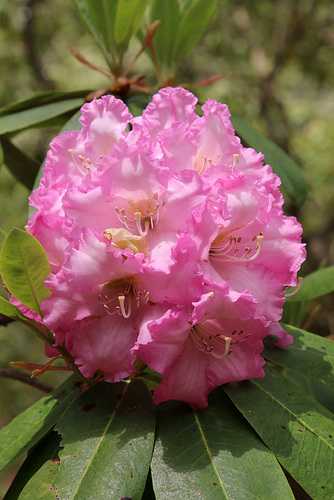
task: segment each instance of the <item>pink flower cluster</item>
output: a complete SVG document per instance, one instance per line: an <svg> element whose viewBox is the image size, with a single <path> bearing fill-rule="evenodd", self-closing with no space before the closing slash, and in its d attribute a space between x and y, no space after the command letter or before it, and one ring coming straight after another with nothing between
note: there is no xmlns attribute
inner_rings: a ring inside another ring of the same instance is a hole
<svg viewBox="0 0 334 500"><path fill-rule="evenodd" d="M53 293L40 304L45 323L54 333L55 345L65 344L85 378L99 373L108 382L119 381L131 373L138 358L162 376L162 382L155 390L155 403L171 399L184 400L200 407L206 407L208 393L215 387L228 382L263 376L262 339L271 333L279 338L278 345L287 345L293 341L279 325L284 301L283 287L296 284L296 274L305 257L304 245L300 241L301 227L294 218L284 216L282 210L283 198L278 188L280 181L269 166L262 163L264 156L242 146L232 127L228 107L210 99L204 104L201 118L195 112L196 98L184 88L166 88L159 91L140 117L133 118L122 101L108 95L82 106L81 131L64 132L52 141L39 187L31 195L31 204L38 209L29 220L29 231L40 241L48 256L52 271L45 283Z"/></svg>

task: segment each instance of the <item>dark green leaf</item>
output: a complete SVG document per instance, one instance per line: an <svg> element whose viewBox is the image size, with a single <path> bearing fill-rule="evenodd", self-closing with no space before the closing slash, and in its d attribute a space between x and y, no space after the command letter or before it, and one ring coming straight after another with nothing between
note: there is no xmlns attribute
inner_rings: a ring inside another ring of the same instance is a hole
<svg viewBox="0 0 334 500"><path fill-rule="evenodd" d="M329 267L318 270L306 276L303 280L300 290L296 294L286 298L287 302L298 302L306 300L311 300L322 296L330 293L334 291L334 265ZM293 292L294 288L290 290Z"/></svg>
<svg viewBox="0 0 334 500"><path fill-rule="evenodd" d="M93 90L91 89L85 89L87 90L82 90L66 92L58 91L44 91L38 92L27 98L6 105L0 108L0 115L7 115L15 112L33 108L47 103L63 101L71 98L80 97L84 98L88 94Z"/></svg>
<svg viewBox="0 0 334 500"><path fill-rule="evenodd" d="M305 377L296 372L292 371L288 369L284 369L283 373L285 377L289 378L293 382L305 392L309 394L317 401L325 407L334 414L334 388L330 386L320 382Z"/></svg>
<svg viewBox="0 0 334 500"><path fill-rule="evenodd" d="M120 46L121 45L126 46L130 40L137 32L143 19L149 0L118 0L115 23L114 30L114 35L116 43Z"/></svg>
<svg viewBox="0 0 334 500"><path fill-rule="evenodd" d="M225 389L230 398L266 444L275 454L277 458L299 484L315 499L330 498L334 497L333 467L334 435L334 415L306 394L290 381L273 369L268 367L265 378L236 384L228 384Z"/></svg>
<svg viewBox="0 0 334 500"><path fill-rule="evenodd" d="M256 151L261 152L265 155L265 161L269 163L274 171L280 178L284 189L295 205L300 206L305 202L308 190L307 184L302 172L296 163L279 147L265 136L248 124L239 118L232 116L231 119L237 135L242 139L245 144L255 149Z"/></svg>
<svg viewBox="0 0 334 500"><path fill-rule="evenodd" d="M218 388L210 395L208 408L204 410L196 410L181 402L167 402L157 406L157 424L156 439L151 466L154 490L157 500L195 498L196 494L205 499L242 499L267 498L270 490L270 499L285 500L294 498L282 471L274 456L266 447L227 398L222 388Z"/></svg>
<svg viewBox="0 0 334 500"><path fill-rule="evenodd" d="M152 99L151 100L151 96L149 96L142 94L132 95L129 99L126 100L126 105L128 106L129 110L134 117L141 115L143 111Z"/></svg>
<svg viewBox="0 0 334 500"><path fill-rule="evenodd" d="M322 382L334 388L334 342L330 340L289 325L282 325L286 332L294 337L294 343L286 347L276 347L273 342L267 339L264 342L266 348L262 355L267 359L276 363L281 366L314 380Z"/></svg>
<svg viewBox="0 0 334 500"><path fill-rule="evenodd" d="M77 377L73 376L48 395L42 398L37 402L18 416L9 424L0 431L0 470L5 469L19 457L35 444L51 429L70 403L80 394L80 391L74 386L72 382Z"/></svg>
<svg viewBox="0 0 334 500"><path fill-rule="evenodd" d="M151 23L156 20L160 20L161 22L154 36L154 45L157 55L162 67L169 67L172 62L172 50L175 39L175 36L178 31L180 16L180 10L178 0L153 0L151 4L150 13L150 19Z"/></svg>
<svg viewBox="0 0 334 500"><path fill-rule="evenodd" d="M48 460L57 459L61 436L56 431L51 431L29 452L26 459L20 468L4 498L4 500L16 500L27 483L44 464Z"/></svg>
<svg viewBox="0 0 334 500"><path fill-rule="evenodd" d="M155 422L153 401L150 393L143 381L135 380L130 383L109 384L102 382L82 394L68 409L55 427L61 433L63 450L59 454L61 461L60 471L52 483L56 487L60 498L78 499L83 498L130 498L134 500L141 499L144 490L153 448Z"/></svg>
<svg viewBox="0 0 334 500"><path fill-rule="evenodd" d="M193 47L195 46L202 36L210 21L215 11L217 3L217 0L194 0L186 4L181 14L181 21L176 34L173 48L172 57L173 61L179 62L185 59Z"/></svg>
<svg viewBox="0 0 334 500"><path fill-rule="evenodd" d="M4 156L3 149L1 143L0 144L0 167L4 162Z"/></svg>
<svg viewBox="0 0 334 500"><path fill-rule="evenodd" d="M83 104L83 98L72 98L74 99L69 99L58 102L51 103L17 112L6 115L0 117L0 135L7 134L11 132L16 132L39 125L46 121L78 108Z"/></svg>
<svg viewBox="0 0 334 500"><path fill-rule="evenodd" d="M8 235L2 247L0 258L0 271L4 282L7 288L12 295L23 304L39 314L39 303L51 293L49 289L43 285L47 275L51 273L50 266L45 251L39 242L29 233L17 228L13 228Z"/></svg>
<svg viewBox="0 0 334 500"><path fill-rule="evenodd" d="M37 174L39 166L37 162L25 154L6 138L2 136L0 138L0 142L2 146L4 155L4 162L8 168L18 180L30 190L34 183L35 178Z"/></svg>

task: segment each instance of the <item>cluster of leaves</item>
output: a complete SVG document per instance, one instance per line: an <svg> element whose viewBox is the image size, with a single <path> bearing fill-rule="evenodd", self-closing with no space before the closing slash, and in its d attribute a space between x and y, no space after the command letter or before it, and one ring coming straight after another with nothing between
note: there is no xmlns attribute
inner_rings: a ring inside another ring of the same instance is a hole
<svg viewBox="0 0 334 500"><path fill-rule="evenodd" d="M294 498L282 467L314 498L333 498L334 488L331 477L333 458L333 432L334 346L332 342L294 326L284 325L285 329L296 338L294 344L286 348L275 348L274 339L268 339L263 355L267 361L265 379L226 385L211 392L208 409L199 410L183 403L169 402L154 406L151 390L155 382L155 373L144 371L139 379L131 379L115 384L99 383L83 392L79 373L71 376L64 384L22 413L0 432L0 463L2 471L28 450L27 457L4 499L59 498L124 498L141 499L192 498L200 495L204 498ZM178 64L198 41L216 8L216 0L184 1L181 6L177 0L129 1L75 0L83 19L105 54L113 84L125 82L126 72L123 68L124 54L131 39L137 32L145 50L149 48L154 65L161 71L157 76L159 82L170 80ZM87 92L47 92L0 109L0 163L4 162L21 182L31 190L38 177L39 164L13 145L12 138L22 131L37 127L62 126L69 130L78 127L77 112ZM50 292L42 283L50 270L43 248L30 234L15 228L8 234L0 231L0 272L7 289L26 306L38 313L40 303ZM307 196L307 186L299 167L275 144L237 117L233 117L234 128L244 143L262 152L282 181L283 189L296 206L302 206ZM287 298L285 320L298 317L298 324L307 312L310 301L334 290L334 266L306 276L302 289L297 295ZM41 329L38 323L28 319L13 304L0 297L0 313L25 324L48 343L52 344L52 333ZM148 99L134 93L129 78L123 98L134 115L140 113ZM155 32L138 32L148 6L147 18L151 26L157 19L161 21Z"/></svg>

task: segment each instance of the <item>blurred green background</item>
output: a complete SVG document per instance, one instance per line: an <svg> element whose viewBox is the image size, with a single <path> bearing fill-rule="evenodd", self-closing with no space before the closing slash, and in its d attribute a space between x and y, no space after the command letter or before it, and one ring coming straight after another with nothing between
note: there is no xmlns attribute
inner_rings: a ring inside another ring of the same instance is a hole
<svg viewBox="0 0 334 500"><path fill-rule="evenodd" d="M227 103L231 111L268 135L294 158L303 170L310 187L310 198L300 210L286 202L285 211L291 215L296 215L304 227L304 240L307 244L308 259L303 271L310 272L324 265L334 265L334 192L333 188L334 168L334 86L334 13L332 0L258 0L254 2L218 0L218 7L208 30L200 43L178 69L176 84L193 83L217 74L223 74L224 78L209 86L194 90L201 102L211 98ZM73 2L66 0L0 0L0 107L43 90L100 89L108 84L104 77L84 66L71 56L68 46L74 46L89 60L98 65L105 65L103 58L79 17ZM13 323L0 328L0 365L5 366L12 359L44 363L43 345L25 328ZM15 180L3 165L0 171L0 227L8 232L13 225L23 228L27 220L28 191ZM40 391L12 379L0 378L0 426L4 425L41 395ZM56 128L48 131L35 130L19 134L13 141L22 149L42 162L51 138L59 132ZM334 335L333 297L328 296L314 304L311 331L324 335ZM155 85L154 72L149 58L144 53L134 71L147 75L148 82ZM65 376L50 374L42 377L56 386ZM134 54L140 45L134 41L130 53ZM7 485L12 477L6 473L4 481Z"/></svg>

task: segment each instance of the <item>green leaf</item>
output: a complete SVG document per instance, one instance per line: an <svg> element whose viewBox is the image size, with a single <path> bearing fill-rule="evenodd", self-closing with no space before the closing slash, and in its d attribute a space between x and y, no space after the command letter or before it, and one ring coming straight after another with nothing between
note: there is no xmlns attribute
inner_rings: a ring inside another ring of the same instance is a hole
<svg viewBox="0 0 334 500"><path fill-rule="evenodd" d="M17 228L13 228L8 235L2 247L0 258L0 271L4 282L8 290L15 298L35 312L40 313L39 306L41 301L48 296L51 292L44 284L47 275L51 273L50 266L45 251L39 242L29 233Z"/></svg>
<svg viewBox="0 0 334 500"><path fill-rule="evenodd" d="M157 406L157 424L156 439L151 466L154 490L157 500L195 498L196 494L204 499L209 498L213 500L267 498L270 490L270 500L293 499L293 495L282 471L274 456L261 441L231 403L220 387L210 394L209 405L206 410L196 410L181 402L167 402Z"/></svg>
<svg viewBox="0 0 334 500"><path fill-rule="evenodd" d="M1 228L0 230L0 251L1 253L1 249L4 242L8 234L4 231Z"/></svg>
<svg viewBox="0 0 334 500"><path fill-rule="evenodd" d="M21 131L25 129L33 127L37 125L41 126L45 122L53 118L57 117L82 106L83 102L83 98L75 98L71 99L68 99L58 102L51 103L2 116L0 118L0 135Z"/></svg>
<svg viewBox="0 0 334 500"><path fill-rule="evenodd" d="M126 100L126 104L128 107L131 114L135 117L141 115L143 111L151 101L152 100L151 96L146 95L142 94L138 94L132 96Z"/></svg>
<svg viewBox="0 0 334 500"><path fill-rule="evenodd" d="M121 382L116 384L100 383L83 393L67 410L56 426L56 430L61 433L63 450L59 454L61 461L60 471L52 483L57 489L60 498L130 498L134 500L141 499L145 487L153 447L155 426L154 407L151 395L147 387L142 381L135 380L130 383Z"/></svg>
<svg viewBox="0 0 334 500"><path fill-rule="evenodd" d="M74 375L51 393L41 399L19 415L9 424L0 431L0 470L3 470L16 460L20 456L40 440L54 425L70 403L81 393L72 383L76 378Z"/></svg>
<svg viewBox="0 0 334 500"><path fill-rule="evenodd" d="M88 29L91 33L103 51L108 50L108 47L104 29L101 30L99 26L99 19L96 26L96 21L94 13L94 9L93 5L85 0L74 0L74 2L81 15L82 18ZM98 0L95 0L95 4L98 4ZM92 8L93 10L93 19L92 16Z"/></svg>
<svg viewBox="0 0 334 500"><path fill-rule="evenodd" d="M27 98L17 101L8 104L0 108L0 115L7 115L15 112L33 108L47 103L63 101L67 99L78 97L82 97L83 98L93 90L91 89L85 89L87 90L82 90L66 92L60 91L43 91L37 92Z"/></svg>
<svg viewBox="0 0 334 500"><path fill-rule="evenodd" d="M57 494L57 490L52 485L54 478L57 474L59 470L59 463L51 460L48 460L28 482L23 489L19 496L19 500L55 500L60 498Z"/></svg>
<svg viewBox="0 0 334 500"><path fill-rule="evenodd" d="M4 162L4 156L3 149L1 143L0 144L0 167Z"/></svg>
<svg viewBox="0 0 334 500"><path fill-rule="evenodd" d="M301 206L306 200L308 189L307 183L302 172L296 163L279 147L269 139L254 128L237 117L232 116L231 120L238 136L248 145L257 151L262 152L265 156L265 161L269 163L274 171L280 178L283 186L286 192L296 206Z"/></svg>
<svg viewBox="0 0 334 500"><path fill-rule="evenodd" d="M172 57L173 61L179 62L185 59L193 47L195 46L202 36L210 21L215 11L217 4L217 0L195 0L187 3L182 11L181 21L176 34L173 48Z"/></svg>
<svg viewBox="0 0 334 500"><path fill-rule="evenodd" d="M103 45L109 50L113 50L114 46L114 37L113 37L117 6L119 0L87 0L88 14L92 22L95 27L98 34L103 41Z"/></svg>
<svg viewBox="0 0 334 500"><path fill-rule="evenodd" d="M56 459L58 458L58 453L61 436L56 431L51 431L29 452L26 459L20 468L13 481L4 498L4 500L16 500L27 483L45 463L47 460Z"/></svg>
<svg viewBox="0 0 334 500"><path fill-rule="evenodd" d="M4 162L8 168L13 174L17 179L20 182L30 190L32 187L39 168L38 163L30 157L26 155L5 137L0 135L0 142L2 146L3 150L4 158Z"/></svg>
<svg viewBox="0 0 334 500"><path fill-rule="evenodd" d="M306 276L303 280L300 290L296 294L286 298L287 302L298 302L306 300L311 300L325 295L330 293L334 291L334 265L326 268L320 269ZM294 288L290 290L293 292Z"/></svg>
<svg viewBox="0 0 334 500"><path fill-rule="evenodd" d="M330 340L289 325L282 325L286 332L294 337L294 343L286 347L276 347L272 341L265 339L264 343L266 348L262 355L265 358L279 365L306 377L327 384L334 388L334 342Z"/></svg>
<svg viewBox="0 0 334 500"><path fill-rule="evenodd" d="M178 31L180 19L180 10L178 0L153 0L150 9L150 22L152 23L156 20L160 20L161 22L154 36L154 45L157 56L162 66L170 67L172 60L172 50L175 39L175 35Z"/></svg>
<svg viewBox="0 0 334 500"><path fill-rule="evenodd" d="M319 499L326 498L330 499L334 497L334 483L332 479L334 442L334 418L333 414L300 389L294 384L272 368L267 368L265 378L225 386L225 390L234 403L265 443L275 454L280 463L305 490L312 498Z"/></svg>
<svg viewBox="0 0 334 500"><path fill-rule="evenodd" d="M115 23L114 30L114 34L115 40L118 45L126 46L130 40L137 32L143 19L147 6L150 0L118 0Z"/></svg>
<svg viewBox="0 0 334 500"><path fill-rule="evenodd" d="M6 300L6 299L0 296L0 314L4 314L3 315L11 318L16 320L26 322L26 319L22 312L14 305Z"/></svg>

